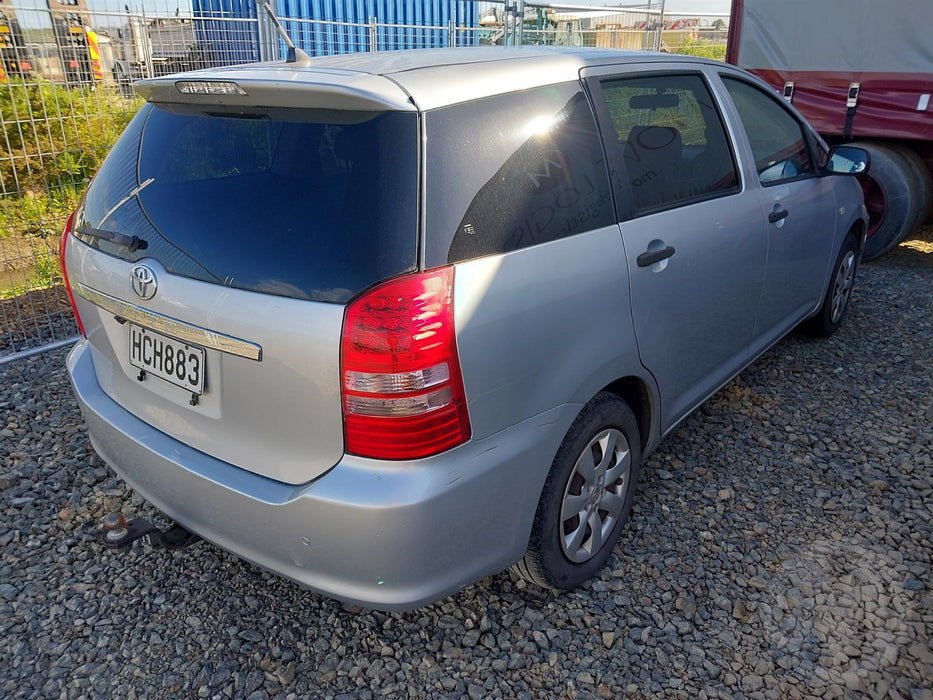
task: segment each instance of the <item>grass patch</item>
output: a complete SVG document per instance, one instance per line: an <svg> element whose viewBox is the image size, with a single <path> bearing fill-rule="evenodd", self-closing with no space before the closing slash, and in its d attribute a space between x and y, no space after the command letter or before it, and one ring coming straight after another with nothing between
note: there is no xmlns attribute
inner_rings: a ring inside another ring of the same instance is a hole
<svg viewBox="0 0 933 700"><path fill-rule="evenodd" d="M671 51L673 53L708 58L724 62L726 54L726 45L722 43L708 41L700 39L688 39Z"/></svg>

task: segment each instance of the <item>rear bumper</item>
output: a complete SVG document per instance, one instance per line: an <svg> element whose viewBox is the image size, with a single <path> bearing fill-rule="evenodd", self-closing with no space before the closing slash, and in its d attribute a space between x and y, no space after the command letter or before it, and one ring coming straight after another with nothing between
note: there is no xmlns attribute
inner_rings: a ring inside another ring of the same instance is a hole
<svg viewBox="0 0 933 700"><path fill-rule="evenodd" d="M325 595L379 609L407 609L426 604L517 561L524 552L541 488L554 455L580 406L564 405L483 440L473 441L433 458L392 464L348 455L316 481L296 486L262 477L199 452L144 423L105 395L98 383L86 341L80 341L67 358L69 374L96 450L139 494L180 524L226 550Z"/></svg>

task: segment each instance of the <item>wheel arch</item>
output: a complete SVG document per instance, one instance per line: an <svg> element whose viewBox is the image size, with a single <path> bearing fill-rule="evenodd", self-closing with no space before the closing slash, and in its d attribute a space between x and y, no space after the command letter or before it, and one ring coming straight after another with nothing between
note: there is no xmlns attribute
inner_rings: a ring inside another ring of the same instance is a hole
<svg viewBox="0 0 933 700"><path fill-rule="evenodd" d="M628 404L635 416L640 435L642 454L646 455L657 443L656 431L658 410L657 400L648 384L640 377L630 375L617 379L601 390L617 396Z"/></svg>
<svg viewBox="0 0 933 700"><path fill-rule="evenodd" d="M854 234L858 243L859 256L863 252L865 244L867 231L867 223L863 218L859 218L851 223L845 235ZM843 238L844 241L845 236Z"/></svg>

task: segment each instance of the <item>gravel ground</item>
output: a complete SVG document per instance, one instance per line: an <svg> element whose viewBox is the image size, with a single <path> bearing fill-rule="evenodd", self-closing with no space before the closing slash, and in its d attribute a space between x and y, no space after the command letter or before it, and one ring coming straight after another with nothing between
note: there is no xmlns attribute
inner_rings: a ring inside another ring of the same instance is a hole
<svg viewBox="0 0 933 700"><path fill-rule="evenodd" d="M111 474L89 445L63 369L64 351L53 352L0 367L0 693L7 697L211 697L324 696L617 697L624 695L683 697L879 697L933 700L933 584L930 567L933 544L933 229L862 270L846 327L834 339L818 342L793 334L732 382L678 428L647 461L631 523L604 574L581 590L555 597L500 573L432 606L402 615L354 611L288 583L205 543L173 554L137 548L122 557L103 552L92 539L93 524L117 506L152 517L153 511Z"/></svg>

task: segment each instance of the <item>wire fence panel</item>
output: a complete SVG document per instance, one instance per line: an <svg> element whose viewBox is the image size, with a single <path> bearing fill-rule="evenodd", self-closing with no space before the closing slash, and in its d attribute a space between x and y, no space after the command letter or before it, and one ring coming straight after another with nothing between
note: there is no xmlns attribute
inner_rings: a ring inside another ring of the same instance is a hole
<svg viewBox="0 0 933 700"><path fill-rule="evenodd" d="M136 10L90 11L82 0L52 1L53 9L0 2L0 120L4 132L0 145L0 361L38 346L61 342L77 333L59 270L58 249L62 229L107 152L141 104L132 89L136 80L188 70L260 60L258 20L221 13L210 16L167 6L155 11L152 1Z"/></svg>
<svg viewBox="0 0 933 700"><path fill-rule="evenodd" d="M59 270L58 249L61 231L88 183L117 137L142 103L132 90L134 81L188 70L283 58L286 50L271 21L255 0L192 0L186 9L175 0L145 0L145 5L124 5L122 0L98 0L93 10L80 0L0 0L0 207L0 363L65 342L77 333ZM355 4L352 11L324 19L281 17L282 24L295 43L313 56L396 49L531 44L681 51L715 56L724 55L728 17L663 16L647 11L568 12L526 5L523 18L518 17L513 4L433 0L428 12L414 0L379 0L374 4ZM319 4L311 0L278 0L277 7L313 8ZM384 16L365 16L368 7ZM327 5L333 15L340 3Z"/></svg>
<svg viewBox="0 0 933 700"><path fill-rule="evenodd" d="M331 55L375 50L375 42L374 27L369 24L350 22L330 22L302 19L283 19L282 24L294 43L312 56ZM275 60L285 56L284 43L279 41L280 46L274 56Z"/></svg>

